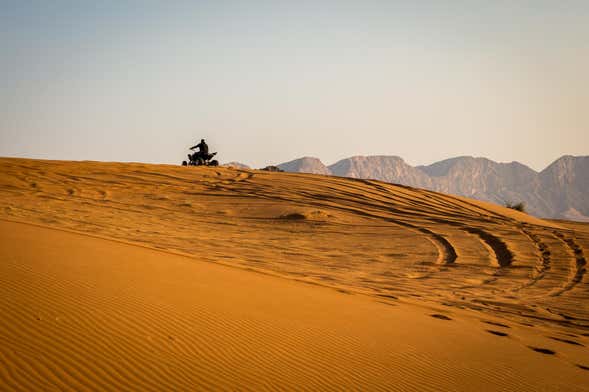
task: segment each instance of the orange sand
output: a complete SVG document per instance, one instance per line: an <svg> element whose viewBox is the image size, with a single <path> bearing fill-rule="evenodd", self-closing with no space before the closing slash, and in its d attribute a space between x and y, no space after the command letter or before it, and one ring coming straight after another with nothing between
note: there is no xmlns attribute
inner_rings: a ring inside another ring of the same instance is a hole
<svg viewBox="0 0 589 392"><path fill-rule="evenodd" d="M589 390L589 289L584 263L589 247L589 226L566 222L546 222L486 203L377 182L296 174L158 165L0 159L0 338L0 390L171 390L222 389L499 390Z"/></svg>

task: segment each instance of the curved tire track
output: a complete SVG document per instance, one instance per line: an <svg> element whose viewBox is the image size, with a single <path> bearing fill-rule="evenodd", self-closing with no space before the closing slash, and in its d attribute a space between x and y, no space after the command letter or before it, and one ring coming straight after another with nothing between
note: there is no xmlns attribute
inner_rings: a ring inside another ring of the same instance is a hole
<svg viewBox="0 0 589 392"><path fill-rule="evenodd" d="M583 277L586 272L586 266L587 262L582 249L577 243L572 235L570 238L555 230L553 233L557 237L568 247L574 256L574 264L572 265L570 279L562 288L556 290L549 294L551 296L558 296L574 288L578 283L582 281Z"/></svg>
<svg viewBox="0 0 589 392"><path fill-rule="evenodd" d="M494 254L494 258L497 263L500 267L507 267L511 265L513 261L513 253L509 249L504 241L482 229L474 227L464 227L463 230L469 233L474 234L480 237L482 241L490 247Z"/></svg>
<svg viewBox="0 0 589 392"><path fill-rule="evenodd" d="M535 267L533 275L528 282L525 283L513 291L518 291L525 288L535 285L539 281L545 277L547 271L549 271L551 267L551 252L549 249L547 244L540 239L540 237L529 229L524 227L522 227L521 231L525 236L529 238L536 248L539 254L538 261Z"/></svg>
<svg viewBox="0 0 589 392"><path fill-rule="evenodd" d="M447 264L453 264L457 258L457 254L455 249L451 243L445 238L440 234L434 232L424 227L414 227L419 231L425 234L427 234L437 248L439 255L438 259L438 263Z"/></svg>

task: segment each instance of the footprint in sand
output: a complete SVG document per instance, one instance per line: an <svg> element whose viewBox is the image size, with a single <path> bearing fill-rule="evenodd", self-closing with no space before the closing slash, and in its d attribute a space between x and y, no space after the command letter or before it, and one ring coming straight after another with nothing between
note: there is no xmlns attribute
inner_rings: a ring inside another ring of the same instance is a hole
<svg viewBox="0 0 589 392"><path fill-rule="evenodd" d="M549 355L555 355L556 353L556 352L550 349L528 346L528 347L534 351L544 354Z"/></svg>
<svg viewBox="0 0 589 392"><path fill-rule="evenodd" d="M449 317L441 314L431 314L430 316L438 319L445 320L453 320Z"/></svg>
<svg viewBox="0 0 589 392"><path fill-rule="evenodd" d="M494 335L504 337L508 337L509 335L507 333L499 331L493 330L485 330L488 332Z"/></svg>
<svg viewBox="0 0 589 392"><path fill-rule="evenodd" d="M557 337L549 336L549 338L554 340L572 345L583 346L584 348L584 345L578 342L571 340Z"/></svg>

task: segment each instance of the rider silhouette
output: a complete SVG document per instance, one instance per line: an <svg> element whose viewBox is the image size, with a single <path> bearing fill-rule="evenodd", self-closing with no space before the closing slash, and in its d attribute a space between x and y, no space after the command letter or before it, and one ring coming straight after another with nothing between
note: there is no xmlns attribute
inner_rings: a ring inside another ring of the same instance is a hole
<svg viewBox="0 0 589 392"><path fill-rule="evenodd" d="M201 139L200 143L190 148L190 150L195 150L193 149L199 148L199 152L195 152L194 157L195 160L200 157L204 160L208 159L209 150L208 146L205 141L204 139Z"/></svg>

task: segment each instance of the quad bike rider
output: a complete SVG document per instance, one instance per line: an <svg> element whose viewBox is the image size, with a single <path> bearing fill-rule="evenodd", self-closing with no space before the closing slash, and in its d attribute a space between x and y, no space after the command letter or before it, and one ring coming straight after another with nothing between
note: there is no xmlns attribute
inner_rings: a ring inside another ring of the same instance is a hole
<svg viewBox="0 0 589 392"><path fill-rule="evenodd" d="M218 166L219 164L217 160L211 159L218 153L209 153L209 149L204 139L201 139L200 143L190 148L190 150L194 150L198 148L200 150L188 155L188 162L183 160L182 165L185 166Z"/></svg>

